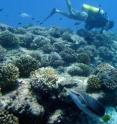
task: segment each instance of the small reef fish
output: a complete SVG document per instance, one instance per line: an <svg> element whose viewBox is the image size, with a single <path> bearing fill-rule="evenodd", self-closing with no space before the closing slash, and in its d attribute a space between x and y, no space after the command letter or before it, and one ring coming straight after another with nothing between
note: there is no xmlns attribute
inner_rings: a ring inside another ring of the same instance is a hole
<svg viewBox="0 0 117 124"><path fill-rule="evenodd" d="M23 23L19 22L18 21L17 25L21 25Z"/></svg>
<svg viewBox="0 0 117 124"><path fill-rule="evenodd" d="M0 12L2 12L4 9L5 8L0 8Z"/></svg>
<svg viewBox="0 0 117 124"><path fill-rule="evenodd" d="M19 15L23 18L31 18L31 16L27 13L24 12Z"/></svg>
<svg viewBox="0 0 117 124"><path fill-rule="evenodd" d="M79 109L87 115L93 118L98 117L103 117L105 113L105 109L102 104L92 97L87 94L83 92L81 92L71 91L73 90L69 91L67 90L70 97Z"/></svg>
<svg viewBox="0 0 117 124"><path fill-rule="evenodd" d="M35 20L35 18L33 17L30 19Z"/></svg>

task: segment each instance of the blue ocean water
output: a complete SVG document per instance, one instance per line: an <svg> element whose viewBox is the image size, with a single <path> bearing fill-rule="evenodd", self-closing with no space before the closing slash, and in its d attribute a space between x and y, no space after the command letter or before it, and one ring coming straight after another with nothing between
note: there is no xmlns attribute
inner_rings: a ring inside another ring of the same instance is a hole
<svg viewBox="0 0 117 124"><path fill-rule="evenodd" d="M53 8L58 8L64 11L67 11L67 6L66 8L65 0L0 0L0 8L3 8L3 11L0 12L0 22L15 26L17 26L18 23L22 23L22 25L29 24L39 24L39 21L43 20L49 13L52 9ZM114 26L113 30L116 30L117 26L116 22L117 18L116 9L116 1L108 0L72 0L72 3L75 9L80 10L81 8L83 3L86 3L97 6L101 5L103 9L107 12L110 19L114 20L115 24L115 28ZM70 28L75 29L78 27L74 26L74 21L61 16L62 15L55 15L55 16L48 20L44 25L45 26L57 26ZM33 20L30 18L22 18L20 15L20 13L24 13L24 12L29 14L30 15L35 19ZM62 18L62 20L59 19Z"/></svg>

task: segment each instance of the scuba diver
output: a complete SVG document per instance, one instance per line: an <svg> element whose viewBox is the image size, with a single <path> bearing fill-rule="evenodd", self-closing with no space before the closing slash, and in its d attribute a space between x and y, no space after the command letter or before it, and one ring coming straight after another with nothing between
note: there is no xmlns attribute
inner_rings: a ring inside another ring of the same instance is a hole
<svg viewBox="0 0 117 124"><path fill-rule="evenodd" d="M85 29L90 30L95 28L99 28L103 31L104 30L108 30L112 28L113 28L114 24L114 22L108 19L107 15L104 11L104 10L99 7L99 8L86 4L82 4L84 5L82 7L83 11L77 11L73 8L70 0L65 0L68 8L68 12L70 13L67 13L58 9L54 8L48 17L47 17L39 24L42 24L52 16L57 13L62 15L66 17L74 20L81 21L85 22Z"/></svg>

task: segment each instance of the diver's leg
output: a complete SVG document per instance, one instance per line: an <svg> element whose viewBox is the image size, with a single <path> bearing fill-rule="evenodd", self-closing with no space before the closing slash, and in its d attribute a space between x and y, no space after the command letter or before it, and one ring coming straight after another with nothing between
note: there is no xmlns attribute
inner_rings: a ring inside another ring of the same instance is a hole
<svg viewBox="0 0 117 124"><path fill-rule="evenodd" d="M51 14L52 14L52 15L57 13L62 15L71 19L82 21L85 21L87 17L87 14L86 14L82 12L78 12L74 14L70 14L62 11L58 9L54 8Z"/></svg>
<svg viewBox="0 0 117 124"><path fill-rule="evenodd" d="M67 13L55 8L53 12L54 12L55 15L57 13L69 18L71 18L70 14Z"/></svg>
<svg viewBox="0 0 117 124"><path fill-rule="evenodd" d="M57 13L69 18L71 18L70 15L70 14L64 12L58 9L54 8L53 8L50 14L40 22L40 25L47 21L47 20L55 14Z"/></svg>
<svg viewBox="0 0 117 124"><path fill-rule="evenodd" d="M55 8L53 8L53 9L49 15L40 22L40 26L41 25L45 22L51 17L55 14L57 13L62 15L68 18L76 20L84 21L85 20L85 16L81 13L79 12L75 14L71 14L67 13Z"/></svg>
<svg viewBox="0 0 117 124"><path fill-rule="evenodd" d="M78 11L73 8L70 0L65 0L70 14L71 18L76 20L85 21L86 20L88 16L86 12L82 12Z"/></svg>
<svg viewBox="0 0 117 124"><path fill-rule="evenodd" d="M71 1L69 0L65 0L70 14L73 15L76 13L76 12L72 6Z"/></svg>

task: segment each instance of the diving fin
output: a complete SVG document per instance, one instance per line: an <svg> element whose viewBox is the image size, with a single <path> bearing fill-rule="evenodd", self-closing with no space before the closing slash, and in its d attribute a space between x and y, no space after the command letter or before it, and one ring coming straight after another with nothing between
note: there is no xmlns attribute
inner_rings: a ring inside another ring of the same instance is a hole
<svg viewBox="0 0 117 124"><path fill-rule="evenodd" d="M56 13L56 8L53 8L50 14L41 22L40 21L40 25L41 25L45 22Z"/></svg>

